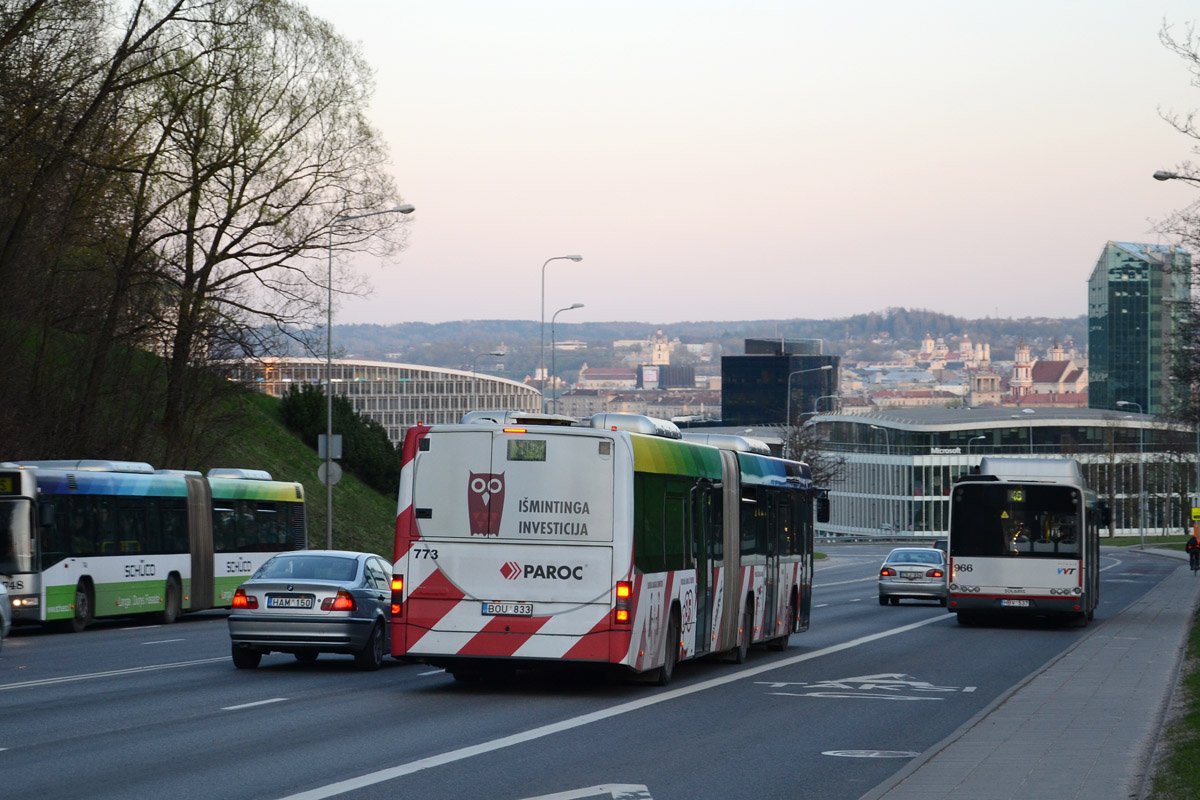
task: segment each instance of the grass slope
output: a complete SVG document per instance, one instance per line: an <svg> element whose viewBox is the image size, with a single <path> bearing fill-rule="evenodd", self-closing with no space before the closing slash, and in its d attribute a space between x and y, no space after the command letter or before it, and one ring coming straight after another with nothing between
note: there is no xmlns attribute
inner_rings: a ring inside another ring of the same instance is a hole
<svg viewBox="0 0 1200 800"><path fill-rule="evenodd" d="M241 423L241 431L223 442L209 467L235 467L267 470L277 480L301 482L304 486L310 547L323 548L326 543L326 487L318 480L317 472L321 462L315 451L307 447L283 425L278 399L247 391L230 400ZM363 550L378 553L391 562L396 512L396 495L386 496L364 485L346 470L341 479L333 488L333 546L338 549Z"/></svg>

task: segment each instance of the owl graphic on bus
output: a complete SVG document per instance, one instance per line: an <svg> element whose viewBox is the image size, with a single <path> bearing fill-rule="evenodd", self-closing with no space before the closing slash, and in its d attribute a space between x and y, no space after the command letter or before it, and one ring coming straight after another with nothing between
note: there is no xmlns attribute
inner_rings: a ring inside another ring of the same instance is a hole
<svg viewBox="0 0 1200 800"><path fill-rule="evenodd" d="M498 536L504 505L505 490L504 473L482 473L470 472L468 487L468 512L470 536Z"/></svg>

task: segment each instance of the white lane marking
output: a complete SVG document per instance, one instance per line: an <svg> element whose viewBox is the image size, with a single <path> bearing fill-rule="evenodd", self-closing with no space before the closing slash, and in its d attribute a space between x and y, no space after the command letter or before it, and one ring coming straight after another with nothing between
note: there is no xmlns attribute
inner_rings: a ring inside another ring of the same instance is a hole
<svg viewBox="0 0 1200 800"><path fill-rule="evenodd" d="M859 602L863 599L861 598L854 598L849 601L850 602Z"/></svg>
<svg viewBox="0 0 1200 800"><path fill-rule="evenodd" d="M231 711L281 702L285 701L289 698L274 698L265 700L252 702L233 706L224 707L220 710L227 711Z"/></svg>
<svg viewBox="0 0 1200 800"><path fill-rule="evenodd" d="M813 607L816 608L822 608L827 607L831 604L825 603L821 603L823 604L817 604Z"/></svg>
<svg viewBox="0 0 1200 800"><path fill-rule="evenodd" d="M919 756L921 753L910 751L870 750L834 750L830 751L823 751L822 755L842 757L863 758L913 758Z"/></svg>
<svg viewBox="0 0 1200 800"><path fill-rule="evenodd" d="M157 628L162 626L159 624L155 624L151 625L136 625L119 628L119 630L125 631L136 630L147 630Z"/></svg>
<svg viewBox="0 0 1200 800"><path fill-rule="evenodd" d="M664 702L711 689L730 683L911 631L929 624L948 621L952 615L940 615L901 627L862 637L815 651L745 669L689 686L667 691L558 722L392 767L288 796L281 800L319 800L382 783L424 770L452 763L567 731Z"/></svg>
<svg viewBox="0 0 1200 800"><path fill-rule="evenodd" d="M813 585L814 589L856 583L878 580L878 575L873 575L869 577L826 583L814 583Z"/></svg>
<svg viewBox="0 0 1200 800"><path fill-rule="evenodd" d="M149 641L140 643L143 645L148 645L168 643L179 642L186 641L182 638L175 638L173 639L161 640Z"/></svg>
<svg viewBox="0 0 1200 800"><path fill-rule="evenodd" d="M426 672L420 673L419 672L418 676L422 677L435 675L444 673L446 671L443 669L438 669Z"/></svg>
<svg viewBox="0 0 1200 800"><path fill-rule="evenodd" d="M0 691L58 684L108 677L192 666L225 661L229 660L228 656L157 665L138 667L95 673L66 676L6 684L0 684Z"/></svg>

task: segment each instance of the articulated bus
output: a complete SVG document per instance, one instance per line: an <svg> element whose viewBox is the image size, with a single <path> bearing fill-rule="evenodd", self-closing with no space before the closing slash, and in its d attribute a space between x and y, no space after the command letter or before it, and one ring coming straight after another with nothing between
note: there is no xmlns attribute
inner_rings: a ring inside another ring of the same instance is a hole
<svg viewBox="0 0 1200 800"><path fill-rule="evenodd" d="M949 521L950 582L948 608L961 624L971 624L983 617L1003 614L1063 616L1085 626L1093 617L1099 598L1099 527L1107 524L1107 509L1088 488L1076 461L1069 459L984 458L979 473L965 476L953 485Z"/></svg>
<svg viewBox="0 0 1200 800"><path fill-rule="evenodd" d="M609 665L668 684L677 661L721 653L740 664L754 642L783 650L791 633L807 630L811 609L814 507L818 495L806 464L772 457L763 443L735 436L703 435L690 439L670 422L628 414L599 414L582 423L557 415L471 411L458 425L417 426L408 431L403 449L393 572L392 655L442 666L461 680L547 662L575 662Z"/></svg>
<svg viewBox="0 0 1200 800"><path fill-rule="evenodd" d="M307 540L303 488L299 483L278 482L261 470L213 469L205 477L197 472L157 470L147 463L85 460L0 463L0 576L11 598L14 624L52 622L81 631L97 617L154 612L162 622L172 623L182 612L230 606L235 588L276 551L305 548Z"/></svg>

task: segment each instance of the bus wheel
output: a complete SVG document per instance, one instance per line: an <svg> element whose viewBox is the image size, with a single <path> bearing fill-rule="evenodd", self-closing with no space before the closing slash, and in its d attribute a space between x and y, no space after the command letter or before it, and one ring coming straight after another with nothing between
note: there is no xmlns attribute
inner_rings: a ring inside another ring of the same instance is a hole
<svg viewBox="0 0 1200 800"><path fill-rule="evenodd" d="M753 605L748 602L743 615L742 628L742 635L735 653L734 660L736 664L742 664L746 662L753 634Z"/></svg>
<svg viewBox="0 0 1200 800"><path fill-rule="evenodd" d="M256 648L252 647L241 646L234 644L231 650L232 659L236 668L241 669L256 669L260 663L262 656L262 652Z"/></svg>
<svg viewBox="0 0 1200 800"><path fill-rule="evenodd" d="M181 589L179 578L173 574L167 579L164 595L164 608L159 614L159 621L163 624L172 624L177 620L181 612Z"/></svg>
<svg viewBox="0 0 1200 800"><path fill-rule="evenodd" d="M767 643L767 649L774 651L783 651L787 649L790 635L795 626L796 612L795 602L793 599L789 605L785 631L783 635L772 640Z"/></svg>
<svg viewBox="0 0 1200 800"><path fill-rule="evenodd" d="M70 622L71 629L75 632L81 632L94 620L94 607L93 590L89 581L81 580L77 585L75 592L75 601L74 616Z"/></svg>
<svg viewBox="0 0 1200 800"><path fill-rule="evenodd" d="M657 685L664 686L669 684L673 676L674 669L677 664L680 646L680 625L677 613L672 611L666 634L665 647L665 656L663 666L659 668L656 681Z"/></svg>
<svg viewBox="0 0 1200 800"><path fill-rule="evenodd" d="M367 641L362 650L355 654L355 666L361 670L378 670L382 663L384 651L384 633L382 623L377 621L374 625Z"/></svg>

